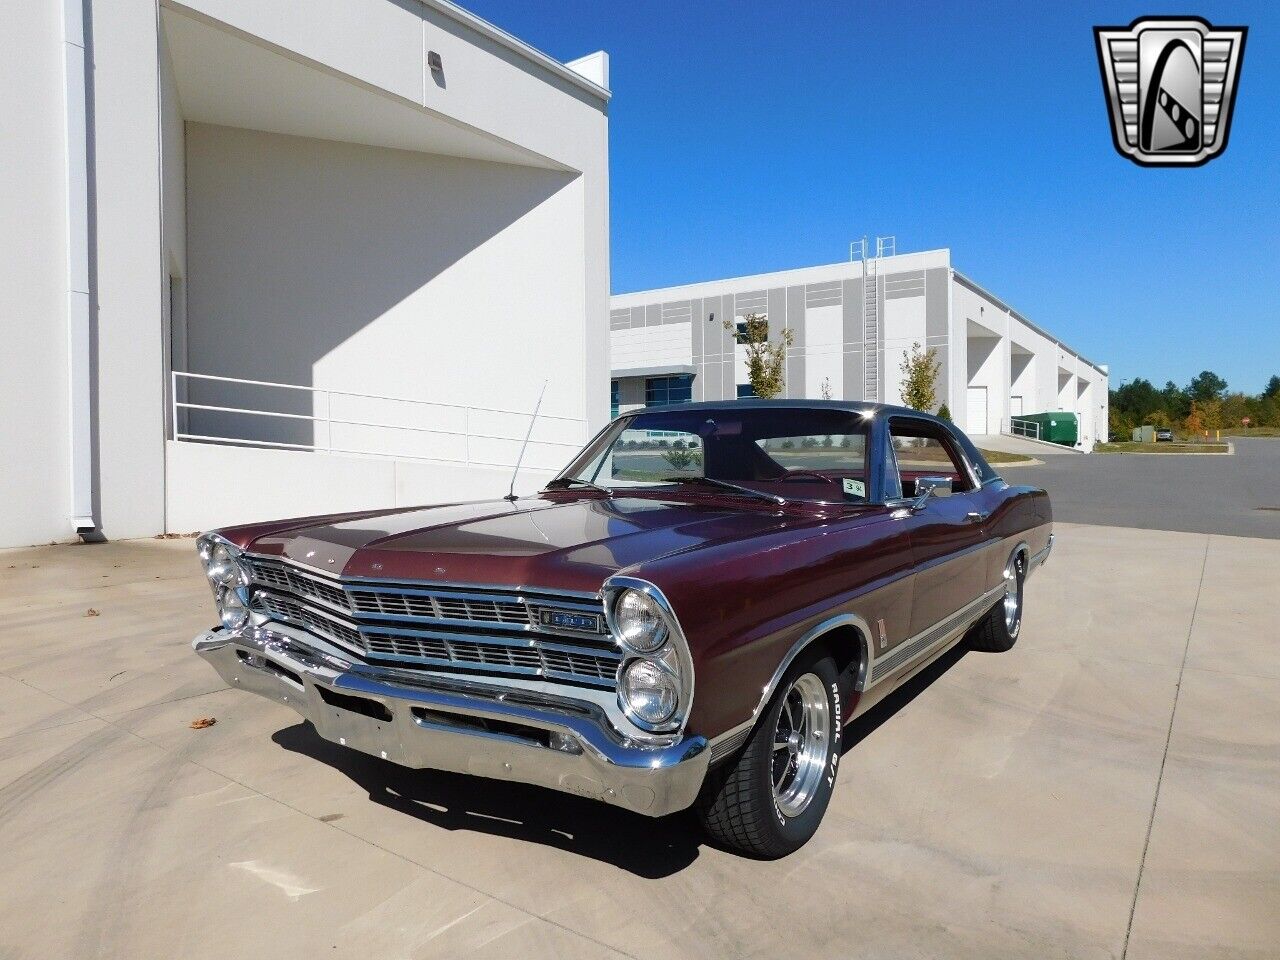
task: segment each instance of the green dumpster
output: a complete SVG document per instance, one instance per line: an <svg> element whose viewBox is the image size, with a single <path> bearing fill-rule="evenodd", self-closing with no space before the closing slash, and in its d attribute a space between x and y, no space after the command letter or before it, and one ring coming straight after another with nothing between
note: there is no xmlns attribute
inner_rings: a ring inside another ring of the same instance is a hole
<svg viewBox="0 0 1280 960"><path fill-rule="evenodd" d="M1039 424L1039 439L1067 446L1076 446L1079 436L1077 415L1072 412L1059 411L1022 415L1018 420Z"/></svg>

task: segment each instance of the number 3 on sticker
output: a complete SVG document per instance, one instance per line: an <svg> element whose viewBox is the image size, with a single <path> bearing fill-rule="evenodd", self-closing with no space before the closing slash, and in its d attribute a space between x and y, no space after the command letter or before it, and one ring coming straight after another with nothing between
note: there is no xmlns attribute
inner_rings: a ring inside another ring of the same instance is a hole
<svg viewBox="0 0 1280 960"><path fill-rule="evenodd" d="M863 481L844 478L842 481L842 487L845 495L854 497L865 498L865 484Z"/></svg>

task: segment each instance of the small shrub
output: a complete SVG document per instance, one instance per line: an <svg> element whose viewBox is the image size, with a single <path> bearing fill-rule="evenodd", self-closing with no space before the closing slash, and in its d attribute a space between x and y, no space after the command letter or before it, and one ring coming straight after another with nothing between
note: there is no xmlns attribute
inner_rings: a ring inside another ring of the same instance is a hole
<svg viewBox="0 0 1280 960"><path fill-rule="evenodd" d="M682 446L677 446L665 452L662 457L674 468L678 470L686 470L701 465L702 459L699 452L686 449Z"/></svg>

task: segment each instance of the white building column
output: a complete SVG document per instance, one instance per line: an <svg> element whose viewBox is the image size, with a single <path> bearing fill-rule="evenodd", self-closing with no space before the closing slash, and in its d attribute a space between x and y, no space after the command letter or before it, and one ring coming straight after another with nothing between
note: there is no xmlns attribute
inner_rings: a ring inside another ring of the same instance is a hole
<svg viewBox="0 0 1280 960"><path fill-rule="evenodd" d="M84 16L84 0L62 0L66 210L66 324L68 355L68 459L70 470L69 532L85 532L94 530L92 442L92 384L88 145L89 141Z"/></svg>
<svg viewBox="0 0 1280 960"><path fill-rule="evenodd" d="M152 0L116 0L96 6L91 35L94 53L93 142L97 333L97 388L100 521L102 532L110 539L146 536L164 532L164 450L163 299L166 285L161 240L159 48L157 4Z"/></svg>

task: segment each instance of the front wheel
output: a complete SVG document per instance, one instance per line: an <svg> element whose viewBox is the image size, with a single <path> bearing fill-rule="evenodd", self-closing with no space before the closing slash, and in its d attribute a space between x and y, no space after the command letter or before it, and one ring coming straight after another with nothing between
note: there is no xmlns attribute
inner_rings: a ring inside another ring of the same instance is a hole
<svg viewBox="0 0 1280 960"><path fill-rule="evenodd" d="M705 830L721 844L762 859L775 859L791 853L809 840L817 830L833 792L840 752L842 720L838 672L831 658L818 651L800 657L784 677L739 757L713 773L701 810Z"/></svg>

